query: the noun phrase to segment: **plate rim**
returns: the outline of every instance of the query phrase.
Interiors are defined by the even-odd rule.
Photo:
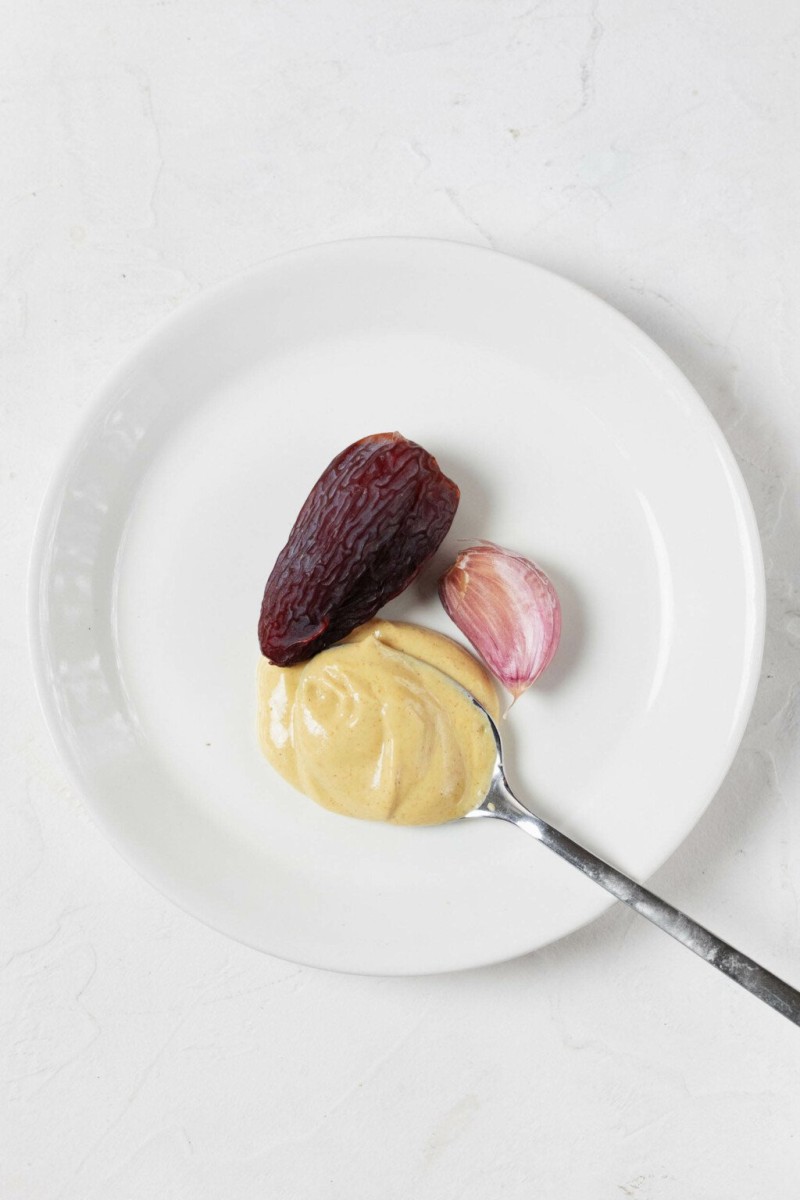
[[[659,368],[677,383],[694,416],[702,422],[723,463],[742,517],[740,545],[752,578],[754,629],[751,653],[743,668],[742,704],[729,738],[727,753],[721,755],[713,785],[691,823],[645,875],[647,879],[669,861],[691,833],[719,791],[738,754],[751,715],[761,677],[766,629],[767,602],[765,566],[756,513],[739,464],[721,427],[696,388],[665,350],[632,319],[594,292],[562,274],[517,255],[478,244],[439,237],[385,235],[330,240],[284,250],[200,290],[134,340],[119,362],[107,373],[79,415],[70,435],[58,455],[39,507],[32,538],[27,577],[27,633],[36,697],[51,741],[67,779],[96,826],[128,866],[149,885],[186,914],[234,941],[286,962],[351,975],[398,977],[433,975],[496,965],[543,949],[587,927],[618,902],[599,889],[594,912],[567,931],[517,951],[492,957],[463,955],[458,964],[438,967],[374,971],[367,967],[327,963],[278,954],[225,928],[186,905],[170,884],[170,880],[148,870],[146,859],[136,857],[82,780],[61,725],[57,704],[47,681],[44,627],[40,613],[51,532],[74,459],[106,409],[116,387],[131,371],[143,353],[152,351],[162,339],[168,340],[173,331],[247,282],[269,272],[274,264],[291,258],[312,257],[328,250],[395,244],[423,250],[435,245],[455,252],[509,260],[522,269],[554,280],[625,327],[627,334]]]

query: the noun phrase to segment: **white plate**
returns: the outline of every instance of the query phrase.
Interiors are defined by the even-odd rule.
[[[32,566],[31,615],[35,668],[46,719],[71,775],[114,845],[146,878],[185,909],[237,939],[297,962],[354,972],[418,974],[498,961],[540,947],[591,920],[610,903],[604,893],[510,827],[479,821],[425,831],[385,827],[330,815],[287,787],[260,757],[254,730],[256,626],[264,580],[310,486],[336,451],[366,433],[398,429],[433,452],[462,489],[462,507],[436,564],[451,561],[461,539],[491,538],[531,555],[554,577],[563,602],[565,636],[548,675],[513,709],[506,734],[511,778],[546,816],[641,879],[673,852],[709,802],[736,753],[759,674],[764,619],[763,569],[752,509],[733,456],[696,393],[665,355],[625,318],[582,289],[530,264],[476,248],[424,240],[380,239],[327,245],[289,254],[200,297],[166,322],[107,383],[58,473],[40,520]],[[455,634],[436,599],[434,571],[387,610]]]

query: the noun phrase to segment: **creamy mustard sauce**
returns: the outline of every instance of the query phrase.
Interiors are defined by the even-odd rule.
[[[258,721],[260,746],[272,765],[288,782],[323,806],[342,815],[409,825],[439,824],[456,818],[471,810],[487,793],[495,757],[494,739],[486,720],[452,680],[476,697],[496,720],[499,714],[497,695],[490,676],[470,654],[446,636],[409,624],[375,620],[362,626],[343,642],[294,667],[280,668],[261,658],[258,677]]]

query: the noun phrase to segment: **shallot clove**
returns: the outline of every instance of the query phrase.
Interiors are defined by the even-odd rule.
[[[463,551],[439,580],[439,595],[445,610],[503,686],[517,699],[542,673],[550,663],[558,647],[561,631],[561,608],[554,586],[545,573],[532,562],[521,555],[490,542],[482,542]]]

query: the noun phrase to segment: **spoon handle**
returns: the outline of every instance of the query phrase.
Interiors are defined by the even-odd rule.
[[[514,824],[546,846],[616,897],[744,988],[796,1024],[800,1026],[800,992],[650,891],[581,846],[524,807],[513,794],[503,776],[496,776],[492,789],[481,810],[483,815],[496,817]]]

